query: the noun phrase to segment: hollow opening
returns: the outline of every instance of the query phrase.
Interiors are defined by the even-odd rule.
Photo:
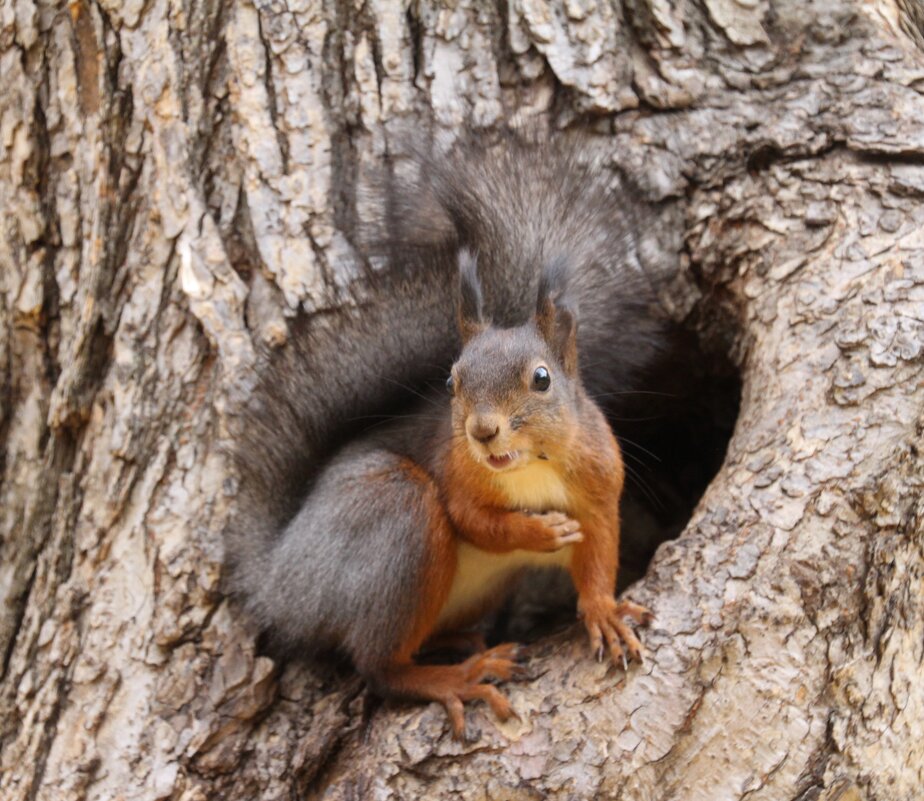
[[[703,347],[695,333],[677,328],[669,336],[670,346],[648,375],[620,399],[618,408],[608,416],[622,448],[626,477],[621,506],[621,538],[618,592],[642,578],[659,545],[680,535],[706,489],[721,466],[739,413],[741,382],[737,369],[719,347]],[[574,625],[576,597],[569,577],[565,571],[539,571],[520,584],[502,608],[482,623],[488,644],[510,641],[530,643]],[[352,423],[334,444],[333,449],[364,431],[372,430],[403,414],[423,394],[445,399],[445,371],[439,371],[439,378],[408,395],[404,386],[380,413]],[[424,661],[457,661],[457,654],[438,652],[423,654]],[[320,662],[335,670],[351,668],[335,659]],[[267,640],[263,635],[260,649],[267,649]]]
[[[695,335],[678,329],[671,334],[671,347],[635,393],[628,394],[609,418],[621,445],[627,474],[621,505],[621,534],[618,592],[642,578],[659,545],[680,535],[712,479],[721,467],[739,410],[741,383],[737,369],[723,353],[703,349]],[[546,570],[523,583],[492,624],[489,640],[531,641],[574,623],[575,595],[568,575]]]

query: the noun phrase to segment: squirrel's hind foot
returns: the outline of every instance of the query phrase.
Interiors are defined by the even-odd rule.
[[[502,723],[518,716],[507,698],[493,685],[484,682],[491,679],[501,681],[520,676],[522,668],[516,663],[517,645],[504,644],[475,655],[457,665],[419,665],[412,663],[394,664],[377,677],[376,684],[384,691],[401,697],[435,701],[443,705],[449,718],[454,739],[466,740],[464,705],[466,701],[483,700]]]

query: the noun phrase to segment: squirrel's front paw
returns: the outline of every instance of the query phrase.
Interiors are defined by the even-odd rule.
[[[583,541],[584,536],[580,529],[580,524],[575,520],[560,512],[532,513],[530,516],[542,524],[544,536],[539,544],[539,550],[556,551],[568,545],[572,545]]]
[[[608,650],[614,662],[628,669],[623,643],[631,658],[641,663],[644,661],[644,650],[640,642],[624,618],[631,617],[638,625],[648,625],[654,618],[651,612],[644,607],[628,601],[617,602],[613,597],[604,595],[580,600],[579,611],[589,634],[593,651],[596,655],[598,661],[602,661],[604,654]]]

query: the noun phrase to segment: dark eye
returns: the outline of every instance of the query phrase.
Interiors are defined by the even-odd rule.
[[[535,390],[544,392],[548,390],[550,386],[551,380],[548,369],[544,367],[538,367],[533,374],[532,387]]]
[[[451,374],[446,381],[446,388],[450,394],[454,394],[454,382],[453,377]]]

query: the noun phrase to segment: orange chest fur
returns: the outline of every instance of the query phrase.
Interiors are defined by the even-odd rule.
[[[523,569],[533,567],[569,567],[573,551],[570,546],[549,554],[517,550],[501,553],[493,553],[482,550],[469,543],[460,541],[457,545],[457,566],[448,597],[439,617],[439,628],[449,628],[465,620],[472,611],[489,605],[492,598],[502,594],[512,578]],[[506,509],[531,512],[558,511],[572,513],[575,501],[574,494],[558,470],[550,463],[538,461],[518,470],[489,474],[470,500],[474,503],[490,501]]]

